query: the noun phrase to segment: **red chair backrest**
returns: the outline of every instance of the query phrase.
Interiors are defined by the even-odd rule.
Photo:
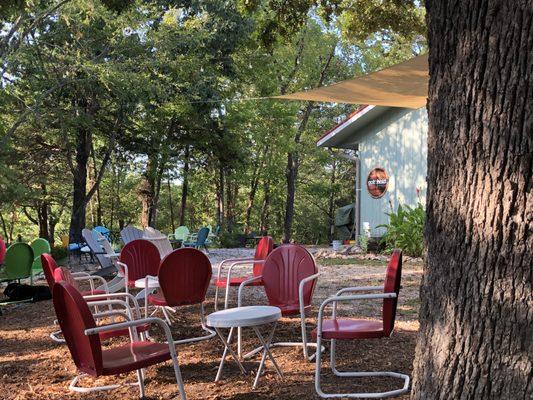
[[[58,268],[58,265],[50,254],[45,253],[41,255],[41,262],[43,271],[47,282],[51,291],[52,291],[55,281],[54,275],[54,271]]]
[[[401,280],[402,262],[402,251],[397,249],[393,251],[387,267],[386,276],[384,286],[384,293],[396,293],[396,298],[390,299],[384,299],[382,310],[383,326],[384,332],[388,337],[393,332],[394,326]]]
[[[65,282],[72,286],[74,288],[79,292],[80,291],[79,286],[77,282],[72,275],[68,269],[64,267],[58,267],[54,270],[53,275],[54,273],[54,279],[55,283],[61,282]]]
[[[165,299],[169,306],[176,306],[202,303],[205,299],[212,275],[212,269],[211,264],[207,256],[202,252],[193,248],[183,248],[175,250],[169,254],[162,260],[158,274],[159,284]]]
[[[102,372],[102,356],[100,339],[98,334],[88,336],[84,333],[86,329],[94,328],[96,325],[93,317],[86,303],[79,292],[67,282],[59,282],[54,284],[53,291],[53,302],[57,318],[62,332],[74,362],[79,371],[86,373],[93,376],[99,376]]]
[[[130,286],[134,284],[137,279],[143,278],[147,275],[157,276],[160,262],[160,255],[159,251],[155,245],[149,241],[144,239],[138,239],[130,242],[125,245],[120,254],[119,261],[127,265],[128,269],[128,282]]]
[[[5,254],[7,250],[6,244],[5,243],[2,237],[0,237],[0,264],[3,263]]]
[[[262,272],[264,288],[270,305],[281,307],[297,307],[299,303],[299,285],[302,280],[318,272],[315,261],[310,253],[304,248],[298,245],[288,244],[279,247],[273,250],[266,259]],[[304,306],[310,306],[316,280],[312,280],[304,285]]]
[[[259,241],[255,251],[254,260],[257,261],[264,261],[273,249],[273,241],[272,237],[268,236],[263,236]],[[263,275],[262,274],[263,267],[265,262],[254,262],[253,269],[253,275],[254,277]]]

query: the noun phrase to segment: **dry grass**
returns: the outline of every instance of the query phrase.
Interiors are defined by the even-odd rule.
[[[53,329],[54,314],[50,300],[38,303],[4,307],[0,323],[0,399],[7,399],[128,399],[137,398],[138,389],[125,387],[102,394],[72,394],[67,391],[68,382],[76,372],[66,346],[53,343],[48,336]],[[225,367],[222,381],[217,384],[213,382],[223,348],[218,340],[213,339],[193,345],[179,346],[179,358],[187,394],[190,399],[299,399],[317,398],[313,386],[314,363],[305,362],[299,349],[280,348],[272,350],[285,375],[283,380],[279,379],[269,364],[257,390],[250,390],[254,375],[242,376],[231,360]],[[418,291],[422,270],[420,265],[405,263],[396,331],[391,339],[342,342],[339,346],[340,367],[368,370],[394,370],[411,374],[417,328]],[[328,260],[327,265],[319,265],[322,274],[314,300],[315,306],[340,287],[380,284],[386,266],[381,263],[362,264],[345,260],[338,264]],[[167,363],[147,369],[146,391],[149,399],[165,399],[178,396],[171,365]],[[362,381],[334,378],[329,371],[327,357],[323,364],[324,388],[338,390],[384,390],[398,383],[385,380]],[[180,309],[175,315],[172,328],[175,339],[197,333],[197,307]],[[343,313],[366,318],[378,317],[380,312],[379,302],[342,306]],[[299,320],[284,318],[279,325],[275,336],[276,340],[299,340]],[[248,293],[247,304],[265,304],[265,299],[261,288],[252,288]],[[97,383],[135,380],[133,373],[121,378],[99,378]],[[251,332],[245,332],[245,346],[249,349],[258,345]],[[248,369],[255,370],[258,364],[257,358],[244,364]],[[211,256],[214,262],[229,254],[214,251]],[[315,326],[316,308],[308,319],[309,326]],[[207,309],[212,311],[212,293],[211,289]],[[85,384],[94,384],[94,380],[86,379]]]

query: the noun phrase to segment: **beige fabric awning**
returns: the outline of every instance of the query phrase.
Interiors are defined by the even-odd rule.
[[[428,90],[428,58],[427,53],[386,69],[353,79],[339,82],[325,87],[274,97],[280,99],[303,100],[309,100],[321,102],[329,102],[355,104],[367,104],[383,106],[403,107],[416,109],[426,105]]]

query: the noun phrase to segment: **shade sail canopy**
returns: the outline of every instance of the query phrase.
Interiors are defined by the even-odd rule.
[[[353,79],[339,82],[331,85],[311,90],[294,93],[275,97],[280,99],[303,100],[309,100],[321,102],[329,102],[355,104],[369,104],[383,106],[402,107],[416,109],[426,105],[428,90],[428,58],[427,53],[394,66]]]

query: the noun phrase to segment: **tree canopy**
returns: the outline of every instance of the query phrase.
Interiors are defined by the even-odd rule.
[[[53,241],[64,233],[78,241],[82,227],[104,224],[115,231],[126,224],[152,225],[166,232],[183,223],[195,228],[205,224],[221,225],[229,241],[240,232],[265,232],[302,242],[324,242],[330,239],[334,208],[353,202],[353,162],[315,147],[316,138],[351,110],[350,106],[276,101],[267,97],[297,90],[324,85],[394,63],[420,52],[425,47],[423,13],[415,1],[300,1],[296,2],[266,1],[158,1],[38,0],[4,2],[2,6],[2,89],[0,97],[0,180],[4,189],[0,195],[0,213],[3,235],[12,240],[19,234],[27,238],[38,234]],[[399,11],[406,18],[396,18]]]

